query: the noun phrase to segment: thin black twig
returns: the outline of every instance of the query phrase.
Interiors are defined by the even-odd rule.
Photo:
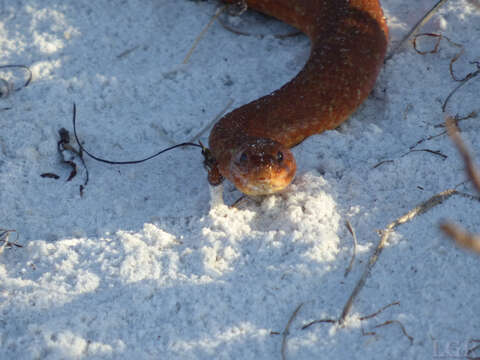
[[[445,112],[448,103],[452,96],[462,87],[469,81],[474,78],[480,74],[480,68],[477,63],[477,67],[479,67],[479,69],[474,72],[468,74],[449,94],[446,98],[442,106],[442,112]]]
[[[354,228],[353,227],[349,221],[347,220],[345,225],[352,236],[353,242],[352,256],[349,264],[346,270],[345,269],[344,277],[347,277],[351,270],[352,270],[356,255],[357,245],[357,240]]]
[[[78,144],[80,151],[85,152],[89,156],[97,161],[109,164],[123,165],[130,164],[136,164],[144,162],[149,160],[163,153],[173,149],[186,146],[190,146],[199,147],[203,150],[205,149],[202,145],[194,143],[188,143],[188,142],[177,144],[173,146],[169,147],[158,152],[145,158],[139,160],[117,161],[113,161],[101,158],[93,154],[89,151],[85,149],[85,148],[80,141],[77,134],[76,127],[76,105],[74,102],[73,107],[73,121],[72,119],[73,124],[74,136]]]
[[[141,46],[139,45],[137,45],[133,47],[124,51],[116,56],[117,59],[121,59],[121,58],[125,57],[136,50]]]
[[[428,149],[411,149],[406,153],[400,156],[403,157],[413,152],[426,152],[442,157],[444,160],[448,158],[448,156],[444,154],[439,151]]]
[[[381,313],[388,308],[392,306],[400,305],[400,302],[396,301],[398,302],[389,303],[391,304],[386,305],[375,312],[369,315],[364,316],[359,318],[360,320],[364,320],[369,319],[375,317]]]
[[[390,159],[388,160],[383,160],[378,163],[371,168],[374,169],[386,163],[392,163],[395,161]]]
[[[312,321],[302,326],[301,329],[304,330],[313,325],[319,323],[329,323],[333,324],[337,323],[337,321],[336,319],[332,319],[327,318],[323,319],[320,319]]]

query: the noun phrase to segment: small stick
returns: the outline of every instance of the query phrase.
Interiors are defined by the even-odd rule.
[[[456,194],[458,194],[455,189],[448,189],[431,197],[431,198],[423,202],[388,225],[384,231],[382,231],[382,236],[376,248],[372,254],[363,273],[357,283],[349,298],[344,306],[342,313],[339,319],[339,323],[343,324],[353,305],[354,301],[364,286],[369,275],[372,269],[376,263],[387,242],[390,233],[398,226],[411,220],[417,216],[422,214]]]
[[[313,325],[319,323],[330,323],[334,324],[338,322],[337,321],[336,319],[330,319],[326,318],[328,319],[321,319],[312,321],[302,326],[301,329],[304,330]]]
[[[192,46],[183,61],[183,64],[187,64],[196,47],[207,31],[222,12],[226,9],[227,5],[224,5],[216,10],[215,14],[212,17],[209,22],[200,33],[195,40]]]
[[[374,169],[386,163],[392,163],[395,161],[393,160],[384,160],[382,161],[381,161],[372,167],[372,169]]]
[[[388,308],[392,306],[398,305],[401,303],[397,301],[387,305],[376,311],[376,312],[366,316],[360,317],[359,320],[364,320],[369,319],[375,317],[382,312]]]
[[[458,195],[471,200],[480,201],[480,196],[475,196],[471,194],[462,192],[458,192]],[[462,182],[461,184],[463,184]]]
[[[412,150],[419,145],[424,142],[427,141],[431,140],[437,137],[439,137],[446,134],[446,132],[445,130],[435,135],[432,135],[426,138],[424,138],[418,141],[413,145],[408,148],[411,150]]]
[[[13,64],[9,64],[7,65],[2,65],[1,64],[0,69],[9,68],[19,68],[23,69],[28,72],[28,77],[26,81],[23,86],[19,88],[13,89],[15,91],[19,91],[23,88],[27,87],[30,83],[33,77],[31,69],[28,66],[24,65]]]
[[[115,57],[117,57],[117,59],[120,59],[128,55],[136,50],[141,46],[139,45],[137,45],[132,48],[128,49],[124,51]]]
[[[43,178],[52,178],[57,180],[59,179],[59,175],[58,175],[54,173],[42,173],[40,176]]]
[[[344,276],[345,277],[347,277],[350,271],[352,270],[356,255],[357,245],[357,240],[355,232],[351,223],[347,220],[345,225],[346,225],[347,228],[352,236],[353,240],[353,247],[352,256],[349,265],[345,271]]]
[[[398,320],[389,320],[381,324],[377,325],[373,327],[374,329],[377,328],[393,324],[398,324],[400,327],[403,333],[409,340],[412,345],[414,340],[407,332],[403,324]]]
[[[300,303],[294,311],[290,317],[284,330],[282,334],[282,341],[281,350],[282,360],[286,360],[286,359],[287,337],[289,333],[289,329],[291,325],[291,324],[296,317],[299,311],[303,305],[303,303]]]
[[[455,119],[451,116],[447,116],[446,121],[446,126],[448,134],[451,138],[455,144],[465,164],[466,170],[468,176],[471,180],[478,192],[480,192],[480,172],[476,167],[473,161],[469,151],[459,134],[458,129],[455,123]]]
[[[360,321],[368,320],[369,319],[375,317],[381,313],[388,308],[395,305],[401,304],[397,301],[387,305],[381,308],[374,313],[369,315],[364,316],[359,318]],[[324,318],[324,319],[315,320],[302,326],[301,330],[304,330],[313,325],[319,323],[330,323],[335,324],[339,322],[339,320],[333,319]],[[362,328],[362,332],[363,334],[363,330]]]
[[[2,239],[3,242],[4,240],[4,244],[0,247],[0,254],[2,254],[6,247],[8,243],[8,235],[7,235],[5,240]]]
[[[476,118],[478,115],[479,114],[475,111],[473,111],[468,114],[468,115],[461,117],[460,118],[457,114],[455,117],[455,122],[457,125],[462,121],[469,119]],[[445,122],[442,122],[442,123],[434,125],[434,128],[446,128],[446,126]]]
[[[444,154],[439,151],[432,150],[428,149],[411,149],[406,153],[400,156],[403,157],[413,152],[426,152],[442,157],[444,160],[448,158],[448,156]]]
[[[480,173],[475,165],[468,149],[462,140],[455,122],[455,118],[447,115],[445,123],[448,133],[461,155],[465,164],[467,174],[477,191],[480,192]],[[440,225],[440,229],[455,241],[460,246],[480,254],[480,235],[471,234],[452,222],[445,222]]]
[[[470,356],[472,353],[480,348],[480,345],[477,345],[467,351],[466,356],[467,354],[467,359],[472,360],[479,359],[479,357],[470,357]],[[478,343],[480,342],[480,340],[471,339],[469,342]]]
[[[418,34],[414,37],[413,44],[414,49],[418,53],[422,55],[431,54],[437,53],[440,42],[442,39],[446,39],[450,44],[460,49],[460,51],[451,58],[449,65],[449,71],[451,76],[454,81],[460,82],[465,80],[471,73],[467,74],[464,78],[460,79],[455,76],[453,69],[453,65],[461,56],[464,52],[464,46],[453,41],[448,37],[441,34],[429,33],[421,33],[423,34]],[[416,43],[416,39],[421,36],[427,36],[439,38],[438,39],[433,49],[434,50],[425,51],[421,51],[417,49]]]
[[[472,234],[464,230],[460,227],[453,223],[448,222],[440,224],[440,229],[454,240],[460,246],[480,254],[480,235]]]
[[[439,10],[442,5],[449,0],[440,0],[425,14],[403,38],[391,51],[389,55],[385,58],[385,62],[391,59],[395,53],[399,51],[409,39],[413,35],[418,32],[419,29],[427,22],[428,22],[435,12]]]
[[[459,90],[462,87],[470,80],[475,77],[480,73],[480,67],[479,69],[472,73],[469,73],[449,94],[445,100],[442,106],[442,112],[445,112],[446,107],[448,102],[455,92]]]
[[[18,239],[18,232],[17,235],[15,242],[9,242],[8,239],[10,233],[15,232],[17,231],[12,229],[13,230],[0,229],[0,241],[1,241],[5,242],[3,244],[0,248],[0,254],[3,253],[4,249],[8,246],[13,247],[11,246],[15,246],[20,248],[24,247],[21,245],[16,243],[16,242]]]
[[[428,136],[428,137],[418,140],[415,144],[410,146],[408,150],[412,150],[422,143],[428,141],[432,140],[436,138],[447,134],[447,130],[445,130],[437,134]],[[474,111],[471,112],[471,113],[463,117],[455,117],[455,123],[457,124],[461,121],[477,117],[478,114]],[[441,124],[434,125],[434,128],[444,128],[446,127],[445,123],[441,123]]]

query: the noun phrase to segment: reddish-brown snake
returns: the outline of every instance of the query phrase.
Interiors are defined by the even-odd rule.
[[[309,36],[311,43],[311,54],[304,67],[296,77],[276,91],[238,108],[226,115],[216,123],[209,137],[209,146],[213,159],[209,173],[210,184],[218,184],[222,177],[227,178],[242,192],[249,195],[261,195],[274,193],[287,187],[295,176],[296,162],[289,148],[301,142],[309,136],[337,127],[352,114],[365,99],[373,88],[385,56],[388,39],[388,29],[378,0],[246,0],[248,7],[272,16],[297,28]]]

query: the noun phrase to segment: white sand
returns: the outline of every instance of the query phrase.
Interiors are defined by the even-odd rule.
[[[112,166],[86,159],[91,179],[80,198],[79,189],[85,174],[82,166],[74,180],[66,183],[71,168],[61,163],[56,148],[59,127],[71,130],[72,102],[77,102],[79,134],[89,150],[113,160],[139,159],[173,143],[187,140],[212,120],[233,99],[232,109],[279,87],[299,72],[308,55],[309,43],[305,37],[280,39],[237,36],[216,23],[201,42],[186,66],[181,64],[193,41],[215,11],[217,2],[167,1],[108,1],[0,0],[0,46],[3,64],[30,64],[35,75],[29,87],[0,100],[0,122],[0,227],[17,230],[22,248],[6,249],[0,256],[0,359],[280,359],[282,336],[270,332],[282,332],[295,307],[304,303],[289,329],[287,359],[429,359],[441,356],[463,358],[480,337],[479,256],[460,250],[437,229],[441,219],[450,218],[470,230],[480,232],[480,203],[456,196],[395,230],[342,327],[320,323],[302,331],[300,326],[319,318],[338,318],[379,239],[377,231],[431,196],[451,187],[474,194],[456,150],[446,134],[424,142],[415,148],[441,151],[447,158],[423,151],[406,154],[417,141],[443,132],[441,103],[457,84],[449,77],[449,62],[459,49],[443,40],[437,54],[421,56],[409,44],[386,64],[369,99],[340,129],[309,138],[294,150],[299,166],[297,178],[286,194],[265,198],[260,204],[249,200],[236,210],[221,206],[210,209],[210,195],[199,149],[176,150],[149,162],[131,166]],[[450,0],[421,31],[441,33],[465,47],[465,54],[453,65],[459,77],[476,69],[469,61],[480,60],[480,6],[478,0]],[[384,8],[390,26],[392,43],[396,43],[436,1],[384,0]],[[452,97],[446,112],[462,116],[480,110],[478,78],[472,80]],[[289,32],[291,28],[258,15],[246,14],[232,24],[254,33],[272,34]],[[479,163],[478,118],[461,122],[462,135]],[[349,219],[358,235],[357,259],[350,274],[343,278],[352,254],[352,239],[344,224]],[[396,300],[401,303],[368,320],[359,319]],[[226,183],[225,200],[232,203],[240,194]],[[388,320],[400,320],[413,343],[403,334],[398,323],[373,329]],[[45,171],[59,174],[60,180],[40,178]],[[20,70],[10,79],[21,85]],[[422,41],[421,48],[431,48],[433,41]],[[375,168],[383,160],[393,160]]]

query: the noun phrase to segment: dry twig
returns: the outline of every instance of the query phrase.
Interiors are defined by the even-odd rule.
[[[397,301],[387,305],[376,311],[376,312],[369,315],[364,316],[359,318],[361,320],[366,320],[375,317],[388,308],[392,306],[395,306],[400,304],[401,303]]]
[[[461,155],[465,164],[467,174],[477,191],[480,193],[480,173],[475,165],[468,149],[464,143],[460,135],[454,118],[450,116],[447,116],[446,121],[446,125],[447,131]],[[440,225],[441,230],[453,239],[458,245],[480,254],[480,235],[472,234],[466,231],[456,224],[449,222],[445,222]]]
[[[416,52],[422,55],[431,54],[437,53],[440,42],[442,39],[446,39],[451,45],[460,49],[459,52],[454,55],[451,59],[449,64],[449,68],[450,74],[453,80],[460,82],[464,81],[470,74],[467,74],[464,78],[460,79],[455,76],[453,69],[453,64],[460,58],[464,51],[464,46],[453,41],[448,37],[441,34],[429,33],[423,33],[421,34],[417,34],[414,38],[413,42],[413,46]],[[422,36],[436,37],[437,41],[434,46],[433,50],[423,51],[418,50],[417,47],[416,40]]]
[[[141,46],[139,45],[137,45],[133,47],[122,52],[116,56],[118,60],[122,58],[125,57],[130,54],[136,50]]]
[[[226,5],[217,9],[215,13],[212,17],[209,22],[200,33],[195,40],[192,46],[185,57],[183,61],[183,64],[187,64],[196,47],[207,31],[211,26],[214,22],[226,8],[227,7]]]
[[[469,151],[459,134],[458,129],[455,123],[455,119],[451,116],[447,116],[446,121],[446,126],[448,134],[451,138],[455,144],[462,157],[466,167],[466,171],[468,176],[471,180],[478,192],[480,192],[480,172],[476,167],[471,156]]]
[[[334,319],[330,319],[326,318],[327,319],[320,319],[312,321],[302,326],[301,329],[304,330],[313,325],[319,323],[329,323],[336,324],[338,320]]]
[[[350,271],[352,270],[356,255],[357,244],[357,240],[355,232],[351,224],[347,219],[346,224],[346,226],[352,236],[353,240],[353,247],[352,256],[349,265],[345,271],[344,276],[345,277],[347,277]]]
[[[374,169],[386,163],[392,163],[395,161],[393,160],[389,159],[387,160],[383,160],[378,163],[371,168]]]
[[[371,256],[363,273],[356,285],[349,298],[344,306],[342,313],[339,319],[339,323],[343,324],[353,305],[354,301],[362,289],[373,267],[376,263],[387,242],[390,233],[398,226],[411,220],[417,216],[422,214],[454,195],[459,193],[453,189],[449,189],[433,196],[396,220],[388,225],[384,231],[383,229],[381,238],[376,248]]]
[[[31,69],[27,66],[25,65],[10,64],[6,65],[0,65],[0,69],[12,69],[17,68],[22,69],[28,73],[27,79],[23,85],[23,86],[16,88],[13,87],[15,86],[2,78],[0,78],[0,80],[5,86],[2,92],[0,92],[0,97],[5,97],[9,96],[10,92],[15,91],[19,91],[29,85],[33,77]]]
[[[460,82],[449,94],[446,98],[442,106],[442,112],[445,112],[448,102],[455,92],[459,90],[462,87],[470,80],[474,78],[479,74],[480,74],[480,66],[478,62],[471,62],[477,65],[477,70],[466,75],[463,79],[459,80],[455,80]]]
[[[455,240],[458,245],[465,248],[480,254],[480,235],[473,234],[466,231],[459,226],[454,223],[446,222],[440,225],[441,230],[453,239]]]
[[[444,160],[448,158],[448,156],[444,154],[439,151],[428,149],[411,149],[406,153],[400,156],[403,157],[413,152],[426,152],[442,157]]]
[[[480,357],[472,357],[471,354],[477,350],[480,349],[480,345],[477,345],[472,348],[468,350],[466,354],[467,356],[466,358],[469,360],[479,360],[480,358]],[[476,343],[480,343],[480,340],[474,339],[472,339],[468,342]]]
[[[4,229],[0,229],[0,242],[3,242],[3,244],[0,248],[0,254],[3,253],[4,249],[8,246],[9,247],[13,247],[13,246],[21,248],[24,247],[16,242],[17,240],[18,242],[18,233],[15,232],[17,231],[12,229],[10,230]],[[9,236],[13,231],[17,234],[15,242],[14,242],[12,242],[8,241]]]
[[[297,315],[299,311],[303,305],[303,303],[300,303],[294,311],[290,317],[284,330],[282,334],[282,339],[281,352],[282,360],[286,360],[286,359],[287,337],[289,333],[289,329],[291,325],[291,324]]]
[[[405,328],[403,324],[398,320],[389,320],[385,322],[380,324],[373,327],[374,329],[377,328],[393,324],[397,324],[399,325],[401,329],[403,334],[409,339],[410,343],[413,343],[414,340],[412,336],[411,336],[407,333]]]
[[[434,14],[447,0],[440,0],[424,15],[404,37],[390,52],[390,54],[385,58],[385,62],[392,58],[394,54],[398,52],[410,38],[413,35],[418,32],[418,31],[425,23],[429,21]]]

